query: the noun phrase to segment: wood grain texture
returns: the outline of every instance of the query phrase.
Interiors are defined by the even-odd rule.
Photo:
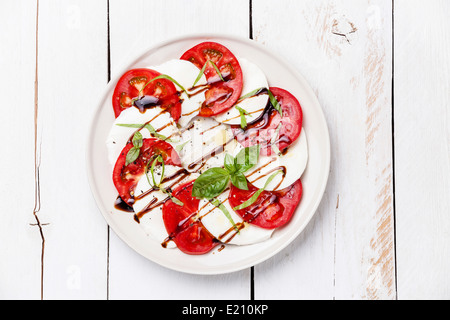
[[[249,3],[245,1],[225,1],[196,0],[187,2],[183,0],[170,0],[165,2],[153,1],[110,1],[110,11],[111,71],[113,78],[122,66],[151,46],[174,37],[196,33],[223,33],[247,37],[249,33]],[[147,260],[131,250],[111,230],[109,270],[109,299],[128,299],[132,298],[155,299],[250,299],[250,269],[245,270],[227,275],[207,276],[189,275],[168,270]]]
[[[253,2],[253,30],[255,40],[280,54],[280,58],[285,58],[304,75],[317,95],[326,115],[331,135],[332,159],[329,182],[323,201],[311,224],[298,240],[275,258],[255,268],[255,290],[257,298],[389,299],[395,298],[395,268],[392,171],[391,98],[391,1],[297,1],[287,0],[275,2],[266,0]]]
[[[41,295],[41,258],[42,240],[34,214],[35,190],[34,126],[36,38],[36,1],[1,1],[0,6],[0,57],[0,69],[3,75],[0,79],[0,94],[4,97],[12,97],[3,102],[1,106],[3,123],[0,127],[0,136],[2,147],[0,153],[1,160],[0,173],[0,243],[0,299],[39,299]],[[20,94],[12,95],[13,91]]]
[[[448,19],[450,11],[450,2],[435,0],[426,2],[416,1],[395,1],[395,145],[396,173],[396,210],[398,281],[398,299],[450,299],[450,280],[448,276],[450,265],[450,115],[450,23]]]
[[[12,92],[21,92],[1,105],[5,121],[0,125],[1,148],[0,185],[0,299],[250,299],[250,269],[221,276],[188,275],[163,268],[138,255],[110,231],[96,206],[87,182],[84,155],[90,116],[110,74],[114,77],[123,64],[149,46],[174,37],[192,33],[217,32],[247,37],[251,29],[254,38],[297,68],[312,86],[324,110],[331,134],[332,164],[327,190],[315,216],[305,230],[291,245],[271,259],[255,267],[255,299],[450,299],[450,283],[447,272],[450,267],[450,111],[450,3],[446,0],[271,0],[252,0],[253,28],[249,29],[249,1],[191,0],[145,1],[106,0],[96,1],[0,0],[0,70],[0,92],[3,97],[12,97]],[[393,110],[391,88],[392,74],[394,78]],[[395,190],[395,231],[394,226],[394,186]]]
[[[37,117],[38,129],[37,151],[40,156],[40,207],[39,216],[44,226],[45,244],[44,271],[44,299],[106,299],[107,243],[107,227],[96,206],[88,185],[85,163],[85,151],[90,117],[95,107],[101,91],[107,81],[107,16],[106,1],[39,1],[39,34],[38,47],[39,51],[38,68],[39,97]]]

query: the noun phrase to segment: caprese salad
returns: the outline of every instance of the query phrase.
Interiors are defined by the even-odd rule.
[[[166,248],[177,248],[187,254],[204,254],[219,246],[220,251],[226,244],[247,245],[268,240],[274,231],[289,222],[302,197],[301,177],[306,167],[308,158],[307,136],[302,128],[303,115],[300,103],[290,92],[281,88],[270,86],[263,71],[256,65],[243,57],[237,57],[224,45],[213,42],[203,42],[189,49],[178,58],[161,64],[127,71],[118,80],[112,98],[115,119],[106,142],[112,171],[112,179],[118,194],[114,207],[129,212],[150,237]]]

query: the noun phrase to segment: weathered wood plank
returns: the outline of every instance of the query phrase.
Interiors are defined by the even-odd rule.
[[[111,64],[113,78],[120,68],[141,52],[151,46],[174,37],[196,33],[223,33],[248,37],[249,31],[249,3],[245,1],[219,1],[197,0],[188,2],[183,0],[171,0],[162,2],[142,1],[110,1],[110,16]],[[147,260],[131,250],[111,230],[110,253],[110,290],[109,295],[111,299],[128,299],[132,298],[157,299],[250,299],[250,269],[228,275],[212,276],[200,276],[184,274],[165,269]]]
[[[450,280],[448,276],[450,265],[450,148],[450,23],[448,18],[450,13],[450,3],[444,0],[424,1],[395,1],[395,95],[395,139],[397,256],[398,272],[398,299],[450,299]]]
[[[36,1],[1,1],[0,6],[0,31],[0,69],[2,73],[0,80],[0,95],[11,99],[6,99],[2,105],[2,124],[0,128],[0,135],[2,144],[0,174],[1,178],[0,189],[0,232],[1,236],[0,255],[0,299],[39,299],[41,295],[41,257],[42,241],[34,214],[35,180],[34,136],[34,119],[35,89],[34,85],[36,60]]]
[[[331,169],[327,191],[315,217],[303,234],[294,243],[273,259],[255,268],[255,289],[257,298],[387,299],[395,298],[395,266],[392,169],[391,90],[391,1],[385,0],[297,1],[289,0],[275,1],[253,1],[253,31],[255,40],[265,45],[287,60],[304,75],[317,95],[326,115],[331,137],[332,153]]]
[[[38,133],[37,150],[40,155],[40,173],[39,177],[40,193],[40,217],[45,238],[44,277],[44,299],[105,299],[107,295],[107,226],[96,206],[88,185],[85,163],[85,155],[87,136],[91,116],[103,88],[107,81],[107,10],[105,1],[74,1],[40,1],[39,13],[38,68],[39,97],[37,117],[38,125]]]

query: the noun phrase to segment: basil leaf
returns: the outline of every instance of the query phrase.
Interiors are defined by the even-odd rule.
[[[154,170],[153,162],[154,163],[158,160],[162,162],[163,168],[163,169],[160,181],[162,181],[164,177],[164,161],[160,154],[156,157],[157,158],[153,157],[154,161],[150,160],[147,164],[144,171],[149,185],[153,187],[153,189],[155,187]],[[172,196],[172,195],[169,191],[164,188],[159,186],[159,190],[168,195],[169,198],[176,204],[180,206],[184,206],[184,203],[178,199]],[[148,175],[148,167],[151,162],[152,162],[152,166],[153,168],[151,168],[152,179],[154,183],[154,184],[152,184]]]
[[[225,169],[216,167],[209,169],[203,173],[195,180],[192,191],[192,195],[197,198],[211,199],[221,194],[225,190],[228,185],[230,178],[229,172]]]
[[[282,109],[280,104],[276,99],[273,94],[270,90],[268,90],[269,98],[272,105],[280,114],[282,118],[283,116],[283,114]]]
[[[187,93],[186,89],[176,81],[176,80],[169,76],[164,74],[162,74],[154,78],[145,84],[139,92],[139,95],[141,95],[146,86],[152,82],[159,79],[166,79],[171,81],[177,85],[177,86],[181,88],[182,91]]]
[[[175,148],[177,152],[181,152],[185,146],[185,145],[191,141],[191,139],[190,139],[186,141],[180,145],[177,145]]]
[[[280,129],[281,129],[282,125],[281,123],[280,123],[277,128],[275,132],[275,134],[272,138],[270,143],[272,148],[275,153],[279,156],[281,155],[281,153],[277,145],[276,146],[276,142],[278,138]]]
[[[246,129],[247,125],[246,117],[244,116],[248,115],[251,116],[247,111],[236,105],[235,108],[239,111],[240,115],[240,119],[241,123],[240,125],[242,129]]]
[[[230,176],[231,181],[234,186],[242,190],[248,190],[247,180],[244,174],[239,172],[238,173],[232,174]]]
[[[235,230],[239,233],[239,230],[237,226],[231,216],[231,215],[227,209],[218,199],[215,198],[210,200],[210,203],[219,208],[224,214],[233,226]]]
[[[239,102],[248,98],[252,97],[260,92],[264,89],[266,88],[262,87],[258,89],[256,89],[248,93],[243,96],[240,97],[238,101]]]
[[[235,165],[235,158],[229,154],[227,153],[225,154],[224,165],[225,169],[231,174],[232,174],[237,171],[237,169]]]
[[[260,195],[267,187],[270,183],[276,176],[277,175],[283,171],[279,170],[278,171],[271,175],[266,182],[263,188],[258,189],[249,199],[240,205],[233,208],[235,211],[244,209],[250,206],[254,203],[256,202]]]
[[[173,140],[163,135],[158,133],[150,123],[145,123],[147,124],[115,124],[118,126],[132,128],[138,128],[140,129],[145,128],[149,131],[152,136],[168,142],[174,142]]]
[[[151,184],[155,187],[157,187],[160,185],[156,183],[154,171],[156,163],[158,162],[158,158],[155,158],[152,163],[151,166],[150,170],[152,178],[153,184]],[[162,176],[160,181],[161,183],[162,178]]]
[[[132,144],[133,142],[134,147],[139,148],[141,148],[143,144],[143,137],[142,135],[138,130],[134,135],[132,139]]]
[[[146,176],[148,184],[151,186],[153,186],[153,184],[151,182],[148,174],[149,170],[149,166],[152,162],[152,159],[154,159],[154,157],[148,161],[145,167],[144,172]]]
[[[147,123],[145,126],[145,128],[149,131],[152,136],[162,140],[164,141],[171,142],[175,142],[174,140],[170,139],[167,137],[157,132],[154,128],[150,123]]]
[[[208,61],[206,61],[199,73],[193,85],[192,86],[192,87],[196,87],[195,86],[201,78],[204,73],[205,70],[207,65]]]
[[[170,192],[165,189],[161,187],[160,189],[163,193],[167,194],[172,201],[173,202],[177,205],[180,206],[184,206],[184,203],[180,200],[176,198],[171,194],[170,193]]]
[[[251,168],[258,163],[259,159],[260,146],[258,145],[253,145],[255,146],[248,147],[241,150],[237,155],[235,159],[235,165],[237,169],[237,171],[243,173],[247,171]]]
[[[214,68],[216,72],[219,76],[222,81],[225,81],[220,71],[217,66],[213,61],[209,60],[210,64],[211,63]]]
[[[132,128],[142,128],[146,125],[144,124],[115,124],[118,126]]]
[[[140,148],[135,146],[133,146],[128,152],[126,156],[126,162],[125,164],[126,166],[135,161],[139,156],[140,152]]]
[[[220,71],[214,62],[210,60],[207,60],[200,71],[192,87],[196,87],[195,86],[201,78],[201,77],[204,73],[207,65],[209,62],[213,66],[216,72],[219,76],[222,81],[225,81]]]

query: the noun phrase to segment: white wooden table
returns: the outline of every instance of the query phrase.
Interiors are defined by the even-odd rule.
[[[0,0],[0,90],[2,103],[0,193],[0,299],[342,299],[450,299],[450,97],[450,0],[175,0]],[[85,164],[86,134],[93,110],[108,81],[130,57],[161,41],[181,35],[214,32],[252,38],[276,53],[300,71],[314,89],[326,116],[331,136],[332,156],[330,178],[321,205],[305,231],[288,247],[271,259],[250,269],[219,276],[190,275],[165,269],[134,252],[110,230],[96,206],[88,185]]]

